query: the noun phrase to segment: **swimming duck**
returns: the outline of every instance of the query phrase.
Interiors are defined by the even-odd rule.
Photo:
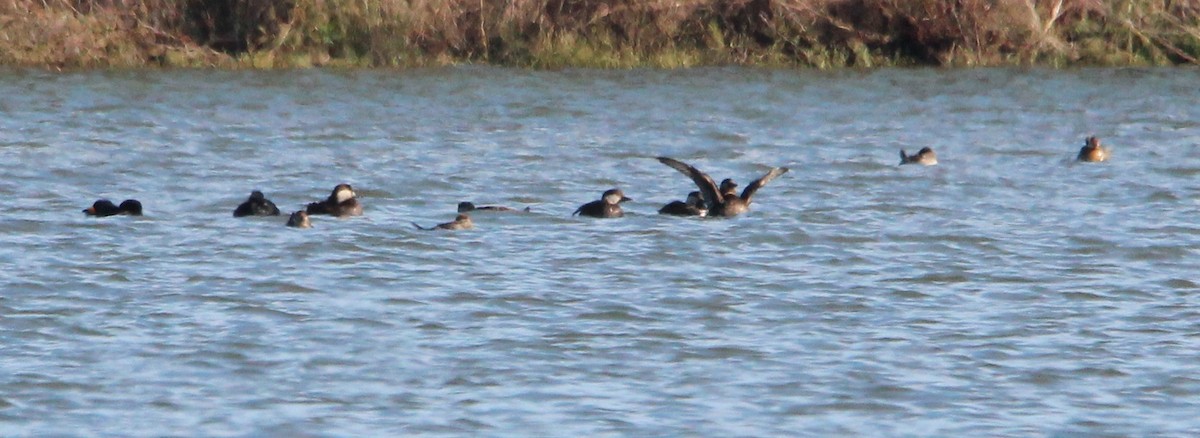
[[[291,214],[286,224],[286,225],[290,227],[305,228],[311,228],[311,223],[308,215],[305,210],[300,210]]]
[[[107,199],[101,199],[94,202],[92,206],[82,211],[90,216],[103,217],[118,215],[123,215],[142,216],[142,205],[139,201],[132,199],[128,199],[122,202],[119,206],[115,205]]]
[[[633,200],[625,196],[621,190],[615,188],[605,191],[602,195],[601,199],[584,204],[571,214],[572,216],[577,215],[601,218],[616,218],[623,217],[623,211],[619,203]]]
[[[738,184],[731,179],[727,178],[721,181],[719,186],[719,190],[723,196],[732,196],[736,197],[737,195],[736,191]]]
[[[1092,162],[1101,162],[1105,161],[1109,158],[1110,154],[1109,150],[1101,146],[1098,137],[1092,136],[1085,139],[1085,144],[1081,149],[1077,157],[1077,161]]]
[[[734,189],[737,185],[731,180],[723,181],[722,185],[727,190],[720,190],[717,185],[710,176],[690,165],[668,157],[658,157],[659,161],[688,176],[698,187],[707,207],[707,216],[726,217],[731,217],[748,211],[753,195],[761,188],[775,178],[789,171],[788,167],[779,167],[773,168],[763,176],[753,182],[738,197]]]
[[[308,204],[305,212],[309,215],[325,214],[340,217],[363,215],[363,207],[358,201],[355,193],[350,185],[344,183],[336,186],[328,198],[323,201]]]
[[[486,206],[476,207],[473,203],[464,201],[459,203],[457,209],[458,213],[465,213],[475,211],[489,211],[512,212],[529,212],[531,211],[530,207],[527,207],[522,210],[519,210],[504,206]]]
[[[423,227],[414,222],[411,224],[418,229],[423,230],[466,230],[473,229],[473,222],[467,214],[459,213],[453,221],[439,224],[430,228]]]
[[[688,194],[686,201],[673,201],[660,208],[658,212],[660,214],[683,216],[698,216],[703,217],[707,215],[707,210],[702,197],[699,191],[693,191]]]
[[[233,217],[256,216],[275,216],[280,215],[280,211],[273,202],[265,198],[265,195],[260,191],[256,190],[252,192],[247,200],[239,205],[233,212]]]
[[[904,149],[900,149],[901,165],[908,164],[918,164],[928,166],[939,164],[938,163],[936,155],[930,147],[924,147],[913,155],[907,155]]]

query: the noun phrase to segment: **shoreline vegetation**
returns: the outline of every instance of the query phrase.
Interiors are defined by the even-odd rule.
[[[163,67],[236,68],[299,68],[317,66],[374,67],[411,67],[459,64],[485,64],[550,69],[570,67],[609,68],[671,68],[719,65],[828,68],[866,68],[896,66],[1141,66],[1200,64],[1200,0],[0,0],[0,65],[61,69]]]

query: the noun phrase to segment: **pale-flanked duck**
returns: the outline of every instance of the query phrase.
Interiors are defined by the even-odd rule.
[[[100,217],[104,217],[116,215],[124,215],[141,216],[143,212],[142,204],[138,201],[133,199],[128,199],[122,202],[119,206],[115,205],[107,199],[101,199],[94,202],[92,206],[83,210],[83,212],[90,216]]]
[[[290,227],[305,228],[311,228],[311,223],[308,215],[305,210],[300,210],[291,214],[286,224],[286,225]]]
[[[247,200],[239,205],[233,212],[233,217],[258,216],[276,216],[280,215],[280,211],[274,203],[265,197],[261,191],[256,190],[252,192]]]
[[[439,224],[435,226],[426,228],[414,222],[411,224],[419,230],[466,230],[473,229],[474,227],[472,220],[467,214],[459,213],[453,221]]]
[[[930,166],[938,164],[937,156],[930,147],[924,147],[915,154],[909,156],[904,149],[900,149],[901,165],[910,164],[916,164]]]
[[[1102,147],[1098,138],[1092,135],[1085,140],[1085,144],[1081,149],[1077,157],[1077,161],[1090,162],[1102,162],[1107,160],[1110,156],[1110,151],[1106,148]]]
[[[615,188],[605,191],[602,195],[601,199],[584,204],[571,214],[572,216],[577,215],[601,218],[616,218],[623,217],[623,211],[619,203],[633,200],[625,196],[621,190]]]
[[[336,186],[328,198],[323,201],[308,204],[305,212],[309,215],[332,215],[338,217],[357,216],[363,214],[363,207],[358,201],[355,193],[350,185],[344,183]]]
[[[668,157],[658,157],[659,161],[687,176],[697,185],[707,207],[707,216],[714,217],[731,217],[748,211],[754,194],[773,179],[789,171],[788,167],[777,167],[773,168],[760,178],[754,181],[738,197],[734,189],[737,185],[730,179],[727,184],[723,181],[722,186],[727,190],[721,190],[710,176],[690,165]]]

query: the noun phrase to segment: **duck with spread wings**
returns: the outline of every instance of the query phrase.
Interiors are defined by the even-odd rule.
[[[704,200],[708,207],[708,216],[725,217],[732,217],[748,211],[753,195],[761,188],[775,178],[789,171],[787,167],[779,167],[773,168],[767,173],[747,186],[739,197],[732,189],[736,184],[729,180],[720,186],[726,190],[720,190],[718,186],[710,176],[690,165],[668,157],[657,157],[660,162],[686,175],[697,185]]]

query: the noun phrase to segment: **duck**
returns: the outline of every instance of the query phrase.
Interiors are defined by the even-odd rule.
[[[426,228],[414,222],[411,224],[415,227],[420,230],[467,230],[475,228],[469,215],[460,212],[453,221],[439,224],[435,226]]]
[[[929,147],[923,147],[915,155],[908,155],[904,149],[900,149],[901,165],[910,164],[918,164],[926,166],[930,166],[938,164],[938,162],[935,152]]]
[[[693,191],[688,194],[686,201],[673,201],[665,205],[659,209],[658,213],[663,214],[681,216],[694,216],[705,217],[708,213],[703,199],[699,191]]]
[[[686,163],[667,157],[658,157],[659,161],[687,176],[697,185],[707,207],[707,217],[733,217],[748,211],[754,194],[772,180],[789,171],[788,167],[776,167],[771,169],[764,175],[747,186],[739,197],[734,190],[737,185],[730,179],[727,184],[723,181],[722,185],[727,190],[721,190],[709,175]]]
[[[115,205],[107,199],[100,199],[94,202],[92,206],[83,210],[88,216],[103,217],[118,215],[142,216],[143,212],[142,204],[138,200],[128,199],[122,202],[119,206]]]
[[[623,202],[632,201],[632,199],[625,196],[620,189],[614,188],[606,191],[602,194],[601,199],[584,204],[572,213],[572,216],[576,215],[600,218],[616,218],[623,217],[623,211],[620,205]]]
[[[286,224],[288,227],[305,228],[311,228],[311,224],[309,216],[305,210],[300,210],[291,214]]]
[[[307,205],[306,212],[309,215],[330,215],[338,217],[358,216],[363,214],[363,207],[358,201],[351,185],[343,183],[337,185],[326,200],[318,202],[314,202]]]
[[[276,216],[280,215],[280,211],[274,203],[265,197],[262,191],[254,190],[245,202],[241,203],[233,212],[233,217],[258,216]]]
[[[1107,160],[1110,155],[1110,150],[1101,146],[1100,141],[1096,136],[1089,136],[1085,141],[1085,145],[1081,148],[1077,158],[1078,161],[1087,162],[1102,162]]]
[[[483,206],[477,207],[471,202],[464,201],[459,203],[456,210],[460,213],[466,213],[476,211],[487,211],[510,212],[530,212],[531,208],[529,207],[519,210],[504,206]]]
[[[719,190],[722,195],[727,197],[730,196],[736,197],[737,193],[736,191],[738,184],[731,179],[727,178],[722,180],[719,186]]]

